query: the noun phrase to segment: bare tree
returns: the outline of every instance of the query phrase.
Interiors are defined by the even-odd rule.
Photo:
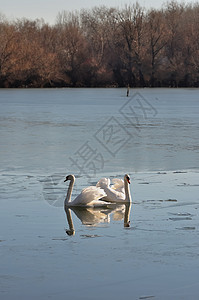
[[[199,86],[199,7],[198,3],[186,5],[171,0],[161,9],[152,9],[147,11],[137,3],[133,5],[127,5],[123,8],[108,8],[103,6],[71,13],[63,11],[58,14],[56,24],[51,26],[45,23],[42,19],[33,21],[25,19],[21,19],[14,22],[7,21],[4,15],[0,14],[0,87],[21,87],[25,86],[34,87],[61,86],[108,86],[112,85],[121,86],[177,86]]]
[[[102,81],[108,80],[111,81],[109,75],[111,76],[112,71],[110,68],[110,56],[114,53],[110,53],[110,49],[113,49],[112,44],[114,32],[115,17],[116,9],[112,8],[107,8],[104,6],[96,7],[89,11],[87,10],[82,10],[81,15],[82,27],[86,38],[88,42],[89,51],[90,55],[90,63],[95,70],[97,76],[97,80]]]
[[[167,29],[167,33],[168,37],[167,36],[166,54],[169,64],[168,63],[169,76],[168,80],[170,81],[170,85],[173,86],[178,86],[179,78],[179,71],[183,69],[183,56],[182,58],[183,41],[184,37],[183,36],[182,26],[181,26],[183,19],[182,20],[184,9],[183,5],[178,3],[174,1],[173,1],[169,3],[168,3],[164,12],[165,16]]]
[[[151,65],[150,84],[152,87],[155,86],[155,81],[157,80],[156,75],[156,73],[158,66],[164,64],[164,58],[165,60],[164,52],[164,48],[167,44],[167,30],[165,22],[164,14],[160,11],[152,10],[148,12],[147,17],[146,24],[147,40],[148,44],[147,46],[149,50],[150,64]]]
[[[7,21],[0,21],[0,85],[2,85],[4,81],[8,80],[8,78],[16,62],[15,55],[14,55],[17,44],[17,34],[13,25],[9,25]]]
[[[57,28],[59,32],[59,35],[57,39],[57,52],[59,60],[62,70],[63,74],[68,77],[69,85],[71,81],[71,85],[75,86],[80,83],[81,77],[81,69],[86,61],[87,53],[87,45],[86,40],[80,26],[80,22],[79,17],[77,14],[62,12],[58,17],[59,22],[57,24]]]
[[[144,15],[144,11],[137,2],[134,6],[126,6],[123,10],[118,12],[118,22],[120,29],[119,35],[120,37],[119,45],[120,45],[122,52],[124,65],[126,66],[128,76],[128,83],[132,86],[136,86],[136,77],[138,77],[138,81],[140,85],[144,85],[144,81],[145,83],[142,67],[142,63],[144,55],[144,41],[143,37],[144,29],[144,21],[145,17]],[[138,73],[138,76],[135,74]]]

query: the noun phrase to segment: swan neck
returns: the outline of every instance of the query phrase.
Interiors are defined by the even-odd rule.
[[[71,178],[67,193],[65,200],[65,204],[66,204],[70,202],[71,202],[71,198],[73,187],[75,180],[73,176],[72,179]]]
[[[126,202],[131,202],[131,197],[129,185],[127,181],[125,179],[124,184],[126,198]]]

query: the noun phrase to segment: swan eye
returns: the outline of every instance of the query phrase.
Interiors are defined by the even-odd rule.
[[[127,181],[130,185],[130,178],[131,177],[127,176]]]

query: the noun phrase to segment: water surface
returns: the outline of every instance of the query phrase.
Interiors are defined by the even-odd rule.
[[[120,299],[126,296],[132,299],[197,299],[199,292],[198,284],[199,266],[198,250],[199,246],[198,216],[199,202],[198,161],[199,147],[199,102],[197,89],[132,89],[127,99],[125,89],[58,89],[8,90],[0,90],[0,223],[1,227],[0,242],[0,299],[94,299],[109,298]],[[128,213],[125,207],[114,206],[98,209],[70,210],[69,214],[64,210],[63,203],[67,188],[67,184],[63,182],[66,175],[73,173],[77,176],[73,194],[74,198],[87,184],[95,184],[100,178],[105,176],[122,178],[127,171],[132,178],[131,191],[133,202]],[[130,227],[125,227],[125,218],[127,214],[130,221]]]

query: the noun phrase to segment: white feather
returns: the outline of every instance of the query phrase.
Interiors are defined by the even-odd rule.
[[[113,185],[110,186],[110,179],[108,178],[103,178],[99,180],[96,186],[102,188],[106,194],[106,196],[101,199],[104,201],[106,201],[114,203],[129,202],[131,202],[131,197],[129,188],[129,184],[127,178],[129,178],[130,177],[126,174],[124,177],[124,180],[116,178],[112,180],[113,184]],[[126,189],[126,193],[125,191]]]
[[[98,187],[94,186],[90,186],[85,188],[84,188],[81,192],[72,202],[73,205],[92,205],[96,204],[96,200],[98,204],[102,204],[102,202],[98,203],[100,201],[98,200],[106,196],[106,194],[104,190]]]
[[[102,201],[101,198],[106,197],[106,193],[105,192],[102,188],[95,186],[91,186],[84,188],[78,196],[72,201],[71,202],[71,198],[73,187],[75,180],[75,176],[73,175],[68,175],[65,181],[71,180],[70,181],[70,182],[66,198],[65,199],[65,205],[68,206],[100,206],[107,205],[107,202]]]

